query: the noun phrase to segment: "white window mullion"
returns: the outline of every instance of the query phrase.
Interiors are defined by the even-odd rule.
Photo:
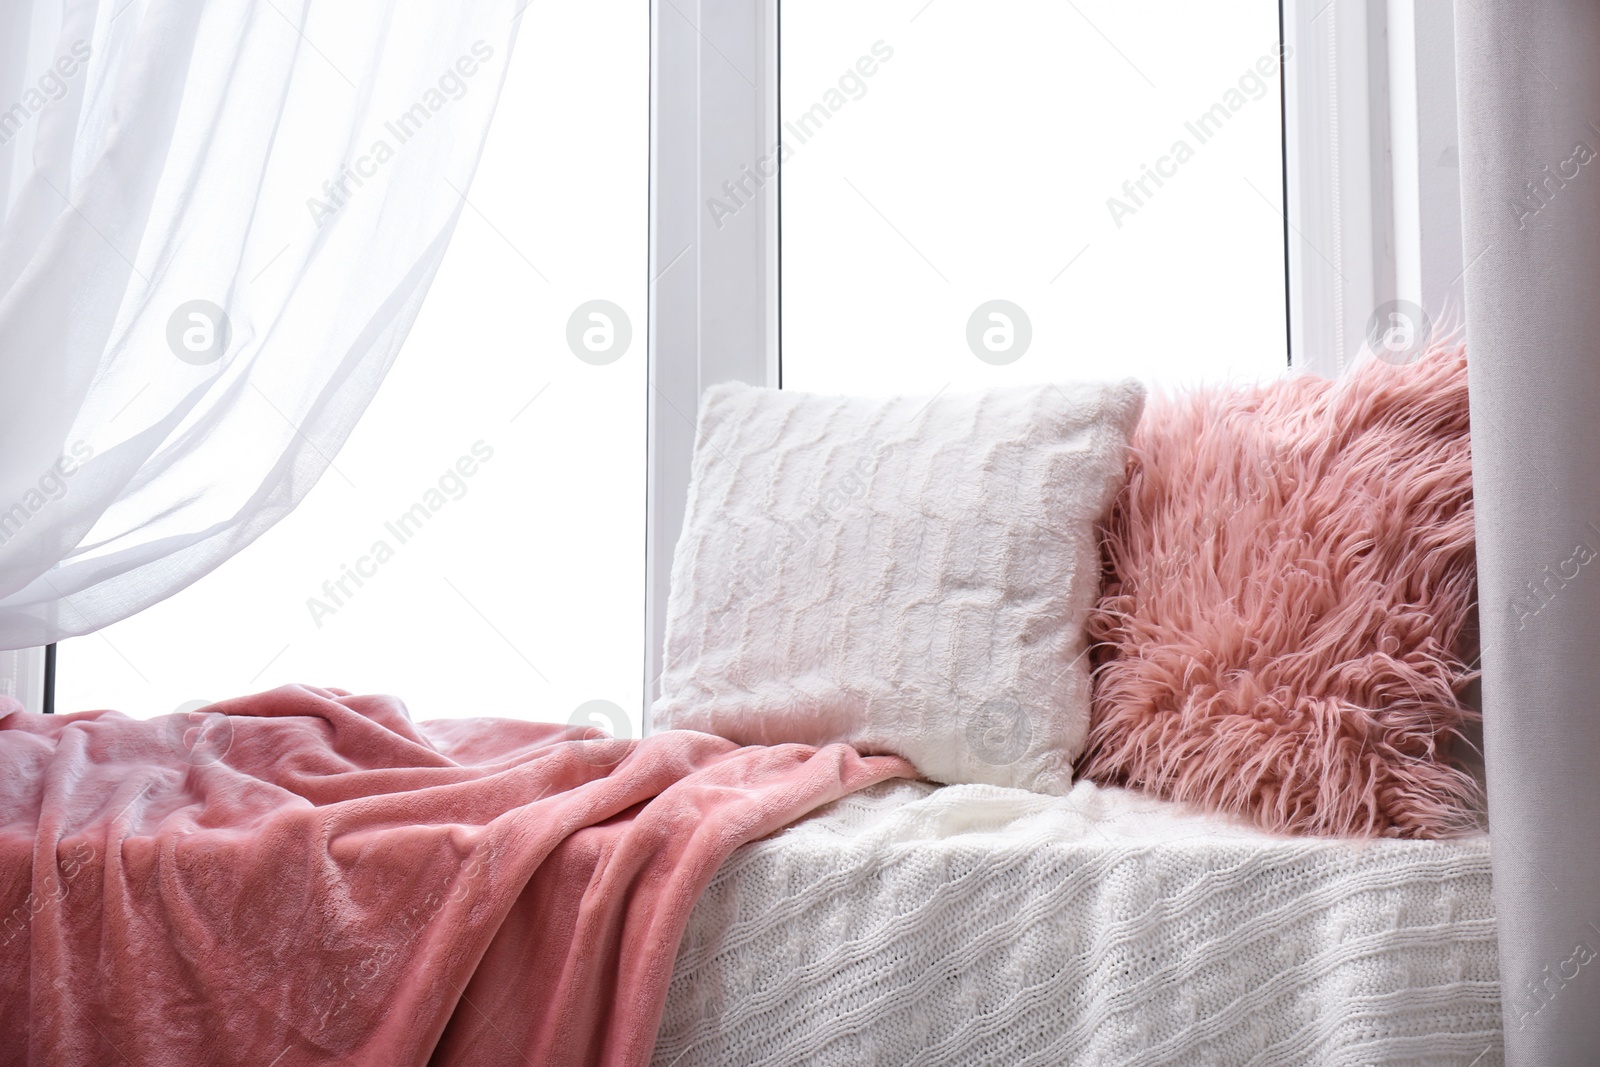
[[[658,692],[672,555],[683,521],[699,394],[706,386],[729,380],[776,386],[778,353],[777,0],[652,0],[650,391],[647,497],[646,711]]]
[[[1390,168],[1382,147],[1387,141],[1387,60],[1382,9],[1372,0],[1332,0],[1327,5],[1288,4],[1285,13],[1285,113],[1287,144],[1291,353],[1295,367],[1334,377],[1341,373],[1361,347],[1367,319],[1392,287]]]
[[[1480,251],[1463,249],[1462,232],[1453,5],[1429,0],[1408,0],[1409,16],[1413,21],[1416,120],[1413,171],[1417,179],[1419,280],[1421,305],[1433,313],[1448,316],[1446,326],[1462,314],[1462,280],[1470,257]]]
[[[1325,4],[1285,4],[1285,38],[1289,54],[1285,67],[1291,331],[1294,366],[1333,377],[1343,372],[1361,350],[1375,322],[1388,321],[1397,301],[1402,315],[1423,315],[1414,325],[1421,337],[1440,326],[1434,319],[1459,314],[1462,266],[1452,7],[1436,0],[1332,0]]]

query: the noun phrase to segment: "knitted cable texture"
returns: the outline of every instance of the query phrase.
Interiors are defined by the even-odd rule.
[[[1061,798],[980,784],[943,787],[902,781],[873,787],[736,853],[716,876],[693,913],[678,955],[654,1060],[659,1067],[711,1064],[993,1064],[1182,1065],[1376,1064],[1489,1066],[1502,1063],[1499,991],[1487,837],[1443,841],[1306,839],[1274,836],[1184,806],[1082,781]]]
[[[697,729],[745,744],[848,742],[864,752],[901,754],[933,781],[1014,786],[1052,794],[1066,793],[1089,729],[1090,679],[1084,622],[1099,593],[1101,563],[1097,528],[1125,479],[1128,439],[1142,410],[1144,389],[1132,380],[1118,383],[1069,383],[888,399],[819,396],[726,383],[708,389],[702,401],[685,522],[674,554],[660,698],[651,713],[657,727]]]

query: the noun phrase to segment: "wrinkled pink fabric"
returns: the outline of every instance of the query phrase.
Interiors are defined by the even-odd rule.
[[[644,1064],[650,1057],[679,940],[690,911],[719,864],[736,848],[866,784],[915,772],[895,757],[863,757],[843,745],[748,747],[682,730],[635,741],[587,740],[584,728],[488,719],[412,723],[399,700],[294,686],[223,702],[201,714],[137,722],[113,711],[49,717],[14,711],[0,718],[0,1061],[9,1064],[419,1064]]]

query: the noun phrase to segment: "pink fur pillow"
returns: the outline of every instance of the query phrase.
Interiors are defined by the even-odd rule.
[[[1450,749],[1472,713],[1456,695],[1472,677],[1456,650],[1476,590],[1465,356],[1456,346],[1436,349],[1409,366],[1371,361],[1337,382],[1303,375],[1261,387],[1204,391],[1151,401],[1134,438],[1128,483],[1107,523],[1105,593],[1090,620],[1097,666],[1090,737],[1078,772],[1096,782],[1122,784],[1242,816],[1269,830],[1309,834],[1438,837],[1471,827],[1479,794],[1474,778],[1451,762]]]

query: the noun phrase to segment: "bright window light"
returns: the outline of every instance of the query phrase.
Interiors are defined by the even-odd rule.
[[[827,392],[924,392],[1056,379],[1133,376],[1164,385],[1277,376],[1287,365],[1278,5],[1264,0],[1211,3],[1023,0],[984,4],[955,0],[808,0],[781,5],[781,113],[788,156],[782,170],[782,359],[784,387]]]
[[[58,711],[111,707],[142,717],[291,682],[401,695],[415,720],[481,715],[592,723],[639,735],[643,637],[649,77],[648,4],[599,0],[587,4],[529,4],[483,161],[442,267],[394,369],[332,467],[292,516],[194,586],[120,624],[58,646]],[[621,712],[614,724],[593,717],[610,706]]]

